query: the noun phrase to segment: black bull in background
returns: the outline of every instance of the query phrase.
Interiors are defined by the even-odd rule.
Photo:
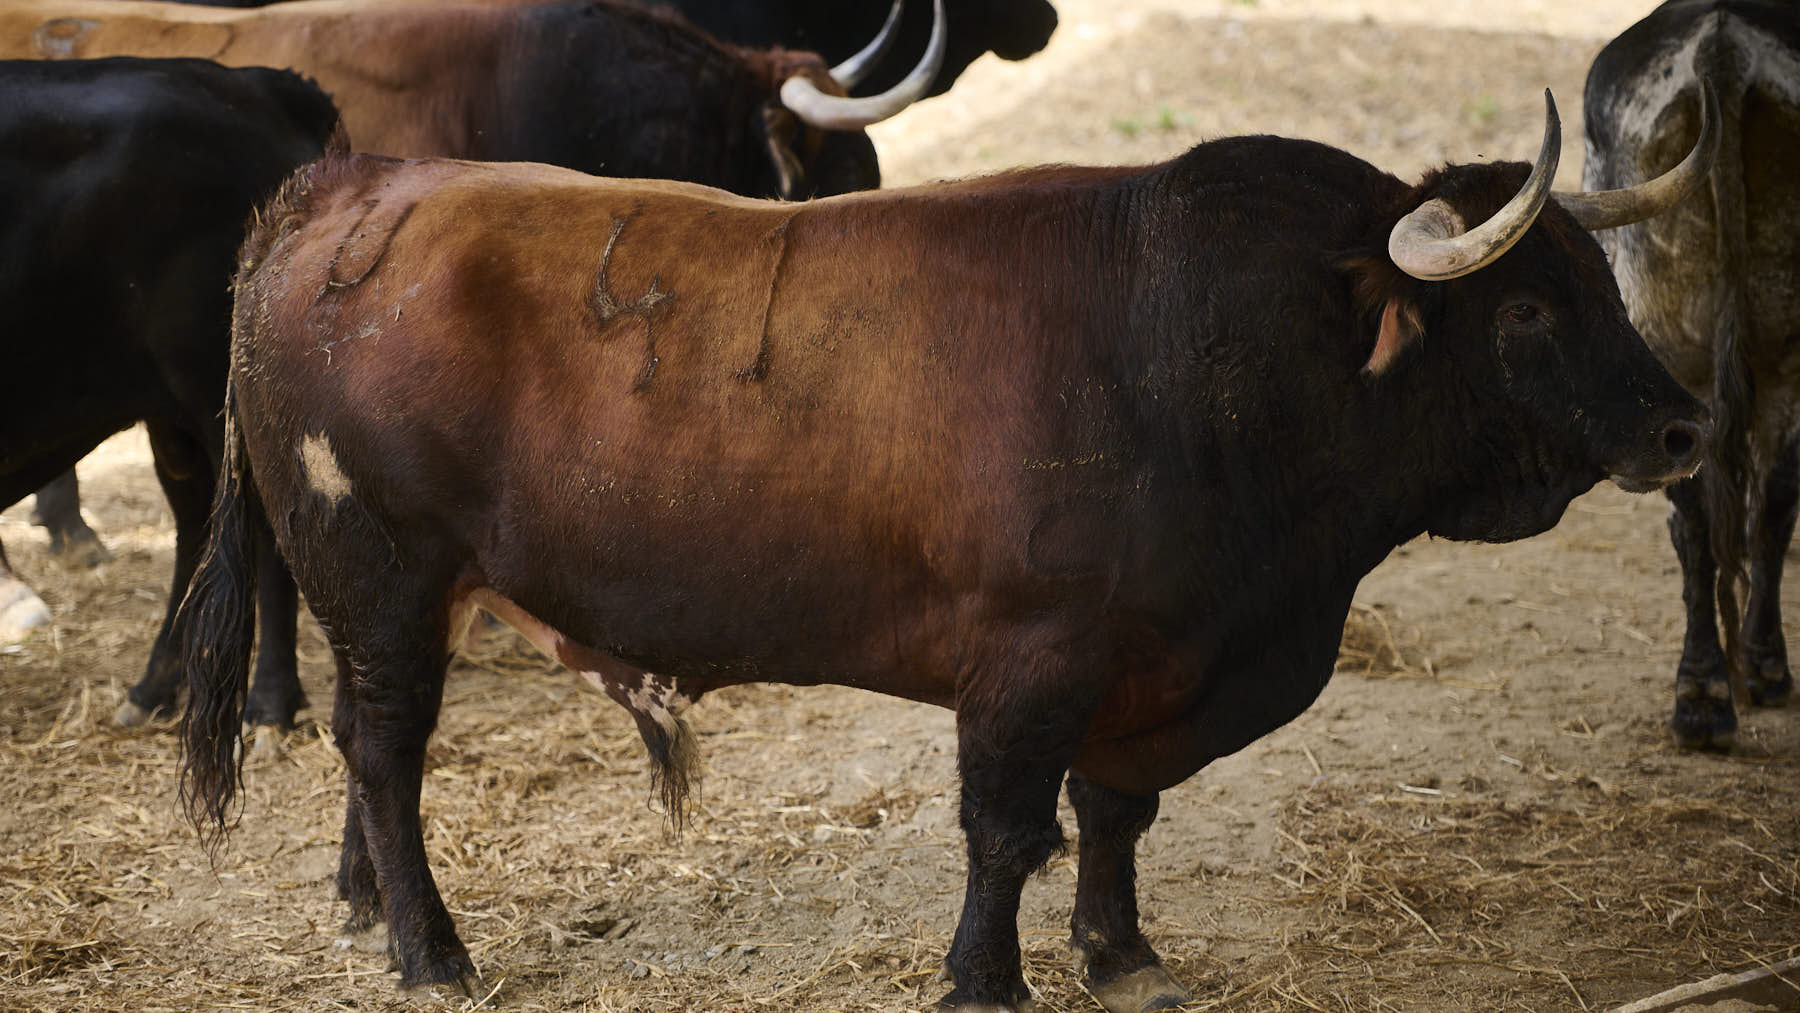
[[[227,11],[154,3],[17,0],[0,9],[0,54],[52,57],[136,54],[212,56],[227,64],[277,65],[303,71],[331,92],[353,144],[361,150],[545,162],[603,174],[695,180],[749,195],[800,197],[876,187],[880,180],[874,149],[862,128],[901,110],[919,96],[938,70],[946,44],[941,3],[914,3],[933,14],[933,30],[906,79],[880,95],[847,100],[841,91],[864,77],[894,34],[878,31],[863,52],[829,68],[815,54],[722,46],[674,15],[628,5],[570,0],[497,6],[367,7],[330,2],[295,2],[260,11]],[[264,654],[248,720],[257,725],[290,726],[304,701],[292,657],[294,607],[263,609]],[[179,287],[160,288],[161,307],[185,319],[212,319],[213,363],[222,363],[227,321],[222,295],[232,262],[226,257],[213,278],[194,275],[189,306],[178,306]],[[172,702],[182,675],[164,637],[115,718],[134,725]],[[43,502],[54,538],[76,545],[98,545],[80,521],[71,471]],[[116,400],[79,420],[81,454],[98,442],[84,435],[92,428],[106,435],[142,417],[126,407],[142,399]],[[134,375],[153,390],[171,364],[139,355],[91,367],[123,382]],[[178,544],[198,547],[203,519],[177,505]],[[17,594],[21,611],[37,600],[21,583],[0,583],[0,610]],[[164,460],[167,441],[152,439],[159,472],[193,472],[187,464]],[[213,393],[212,413],[222,390],[214,376],[198,375],[180,381]],[[91,228],[70,230],[63,242],[107,241]],[[181,244],[178,219],[157,225],[163,241]],[[101,255],[89,274],[126,269]],[[53,343],[41,353],[51,359],[81,353]],[[193,559],[178,551],[177,578],[182,585]],[[263,592],[272,606],[285,594],[273,578]],[[24,113],[33,97],[23,92],[7,100]],[[64,416],[48,408],[40,421],[62,425]],[[243,199],[232,212],[241,223],[252,203]],[[110,385],[96,385],[84,398],[105,398]],[[210,465],[198,481],[210,486]]]
[[[676,813],[695,746],[681,711],[707,691],[743,682],[844,683],[955,709],[968,894],[947,960],[951,1008],[1028,1009],[1015,924],[1023,881],[1063,843],[1055,803],[1065,780],[1081,829],[1071,942],[1088,988],[1114,1013],[1171,1007],[1188,998],[1139,930],[1134,851],[1165,789],[1299,715],[1329,679],[1355,586],[1393,547],[1421,534],[1502,542],[1547,530],[1597,480],[1650,490],[1692,475],[1706,435],[1706,410],[1663,370],[1630,323],[1601,250],[1587,231],[1660,210],[1703,176],[1717,136],[1711,124],[1672,176],[1637,191],[1551,195],[1560,137],[1552,104],[1538,162],[1446,166],[1413,187],[1336,148],[1267,136],[1218,140],[1151,167],[1041,169],[794,205],[750,201],[690,185],[591,179],[547,167],[331,156],[294,177],[248,241],[236,288],[226,456],[207,558],[190,588],[185,797],[203,832],[221,833],[236,792],[254,605],[249,535],[269,521],[338,663],[333,732],[346,760],[348,802],[338,883],[354,930],[384,933],[405,984],[443,983],[485,994],[428,870],[419,806],[422,771],[450,660],[476,607],[494,612],[631,711]]]
[[[1717,94],[1722,111],[1720,154],[1707,188],[1668,214],[1602,235],[1631,317],[1658,356],[1685,387],[1708,401],[1717,422],[1706,465],[1696,477],[1670,487],[1670,531],[1682,568],[1687,628],[1677,679],[1672,727],[1678,742],[1691,747],[1730,748],[1738,726],[1729,683],[1750,703],[1779,706],[1793,691],[1779,602],[1783,566],[1800,496],[1800,4],[1767,0],[1678,0],[1662,6],[1602,49],[1586,83],[1587,185],[1614,186],[1673,156],[1697,134],[1702,80]]]
[[[0,306],[7,320],[0,332],[0,505],[14,504],[116,431],[145,421],[160,482],[177,522],[176,560],[169,617],[199,556],[220,447],[230,278],[246,220],[296,167],[319,156],[338,120],[325,94],[295,74],[262,68],[228,69],[208,61],[120,59],[73,62],[0,61]],[[268,612],[290,620],[272,625],[269,653],[292,660],[293,592],[272,549],[264,554]],[[172,691],[181,676],[167,616],[153,647],[152,676]],[[0,549],[0,627],[8,605],[38,600],[9,572]]]

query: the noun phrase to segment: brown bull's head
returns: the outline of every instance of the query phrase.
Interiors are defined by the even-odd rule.
[[[1358,296],[1367,319],[1376,320],[1376,340],[1364,371],[1375,379],[1402,366],[1413,346],[1439,342],[1438,353],[1459,360],[1457,376],[1490,403],[1475,406],[1471,451],[1490,440],[1493,429],[1512,427],[1520,438],[1492,442],[1533,448],[1522,457],[1499,464],[1517,494],[1483,505],[1479,511],[1449,510],[1431,525],[1434,533],[1461,538],[1514,538],[1550,526],[1567,502],[1551,476],[1587,477],[1571,493],[1604,476],[1635,492],[1655,488],[1693,474],[1707,434],[1707,413],[1656,361],[1629,320],[1604,256],[1584,227],[1611,227],[1658,213],[1683,197],[1707,173],[1717,138],[1717,112],[1708,108],[1696,148],[1680,166],[1656,180],[1623,191],[1554,195],[1551,188],[1561,145],[1555,105],[1546,92],[1547,122],[1541,153],[1529,171],[1517,163],[1454,166],[1429,174],[1413,192],[1387,237],[1388,262],[1358,264]]]

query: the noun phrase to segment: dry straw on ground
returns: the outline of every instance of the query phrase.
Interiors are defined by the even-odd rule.
[[[651,806],[641,749],[631,725],[501,630],[457,664],[424,796],[430,857],[478,965],[502,970],[498,997],[506,1009],[669,1010],[906,1009],[933,1002],[961,858],[946,783],[873,785],[849,799],[789,771],[738,770],[745,757],[776,757],[797,713],[787,691],[752,686],[706,700],[701,735],[715,761],[687,836],[675,841]],[[1438,1008],[1592,1008],[1603,999],[1586,981],[1617,967],[1663,962],[1672,980],[1788,955],[1800,876],[1795,807],[1647,795],[1536,765],[1534,775],[1562,785],[1557,804],[1512,805],[1467,786],[1324,785],[1281,804],[1277,852],[1266,868],[1194,870],[1218,894],[1225,918],[1174,911],[1149,926],[1176,973],[1196,987],[1197,1010],[1396,1009],[1429,995]],[[6,729],[5,847],[0,849],[0,1010],[110,1011],[129,995],[136,1009],[459,1009],[463,999],[396,996],[382,955],[336,949],[333,930],[343,912],[330,899],[342,761],[316,723],[287,737],[281,756],[251,763],[244,819],[215,876],[174,807],[175,743],[166,726],[143,733],[108,729],[108,691],[38,678],[20,683]],[[1070,971],[1061,928],[1025,925],[1026,973],[1050,1012],[1093,1009]],[[924,917],[860,896],[857,880],[917,868],[935,883],[937,913]],[[1402,656],[1391,622],[1359,608],[1343,664]],[[311,634],[305,652],[309,672],[324,669],[323,645]],[[1061,886],[1073,871],[1065,855],[1046,874]]]

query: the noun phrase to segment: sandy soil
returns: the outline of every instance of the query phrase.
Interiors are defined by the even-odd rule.
[[[1796,721],[1783,711],[1749,714],[1736,756],[1678,754],[1664,731],[1681,632],[1676,566],[1664,532],[1665,502],[1604,487],[1578,501],[1554,532],[1507,547],[1421,541],[1398,549],[1360,588],[1357,645],[1320,701],[1298,721],[1170,791],[1141,852],[1147,932],[1205,1009],[1600,1009],[1689,979],[1791,955],[1796,941]],[[641,750],[624,715],[499,632],[455,670],[423,803],[436,876],[502,1008],[521,1010],[890,1010],[928,1008],[942,990],[932,979],[960,906],[962,871],[949,714],[849,690],[748,687],[708,698],[694,715],[709,767],[698,812],[678,839],[650,807]],[[329,896],[341,810],[341,769],[318,706],[277,758],[253,762],[242,827],[211,867],[175,809],[175,742],[167,727],[115,732],[106,719],[141,665],[159,615],[174,537],[137,432],[115,439],[81,466],[90,517],[120,558],[91,573],[58,570],[21,504],[0,515],[0,540],[57,613],[51,631],[0,653],[0,1010],[437,1009],[459,1001],[398,993],[381,957],[332,945],[343,911]],[[1442,159],[1532,156],[1541,126],[1540,89],[1555,88],[1570,143],[1563,182],[1579,177],[1579,86],[1592,53],[1649,5],[1325,0],[1214,2],[1063,0],[1064,26],[1048,51],[1026,64],[979,63],[953,93],[877,129],[890,183],[1041,161],[1118,162],[1159,158],[1206,137],[1256,130],[1310,136],[1344,146],[1405,176]],[[1075,873],[1064,857],[1029,886],[1020,922],[1032,983],[1049,1011],[1096,1009],[1067,967],[1064,942]],[[321,638],[307,625],[302,675],[316,704],[329,701],[331,674]]]

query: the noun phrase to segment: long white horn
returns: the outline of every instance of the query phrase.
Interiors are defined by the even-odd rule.
[[[1667,210],[1694,189],[1709,173],[1716,156],[1720,134],[1717,98],[1703,78],[1699,83],[1701,107],[1699,134],[1692,149],[1682,162],[1656,178],[1630,187],[1603,191],[1553,192],[1554,199],[1587,230],[1609,229],[1646,219]]]
[[[864,79],[885,54],[891,44],[904,7],[904,0],[894,0],[887,18],[874,39],[855,54],[830,69],[829,73],[833,80],[847,93]]]
[[[804,76],[796,75],[785,81],[779,91],[782,104],[805,122],[822,129],[843,130],[858,130],[896,114],[921,97],[935,79],[942,66],[946,43],[945,20],[942,0],[934,0],[934,23],[924,57],[909,75],[893,87],[878,95],[859,98],[826,95]]]
[[[1469,230],[1460,216],[1445,200],[1433,198],[1399,220],[1390,233],[1388,247],[1391,260],[1406,274],[1427,281],[1447,280],[1474,272],[1499,258],[1528,231],[1548,198],[1560,154],[1560,122],[1552,96],[1546,88],[1546,129],[1538,157],[1522,189],[1490,219]]]

